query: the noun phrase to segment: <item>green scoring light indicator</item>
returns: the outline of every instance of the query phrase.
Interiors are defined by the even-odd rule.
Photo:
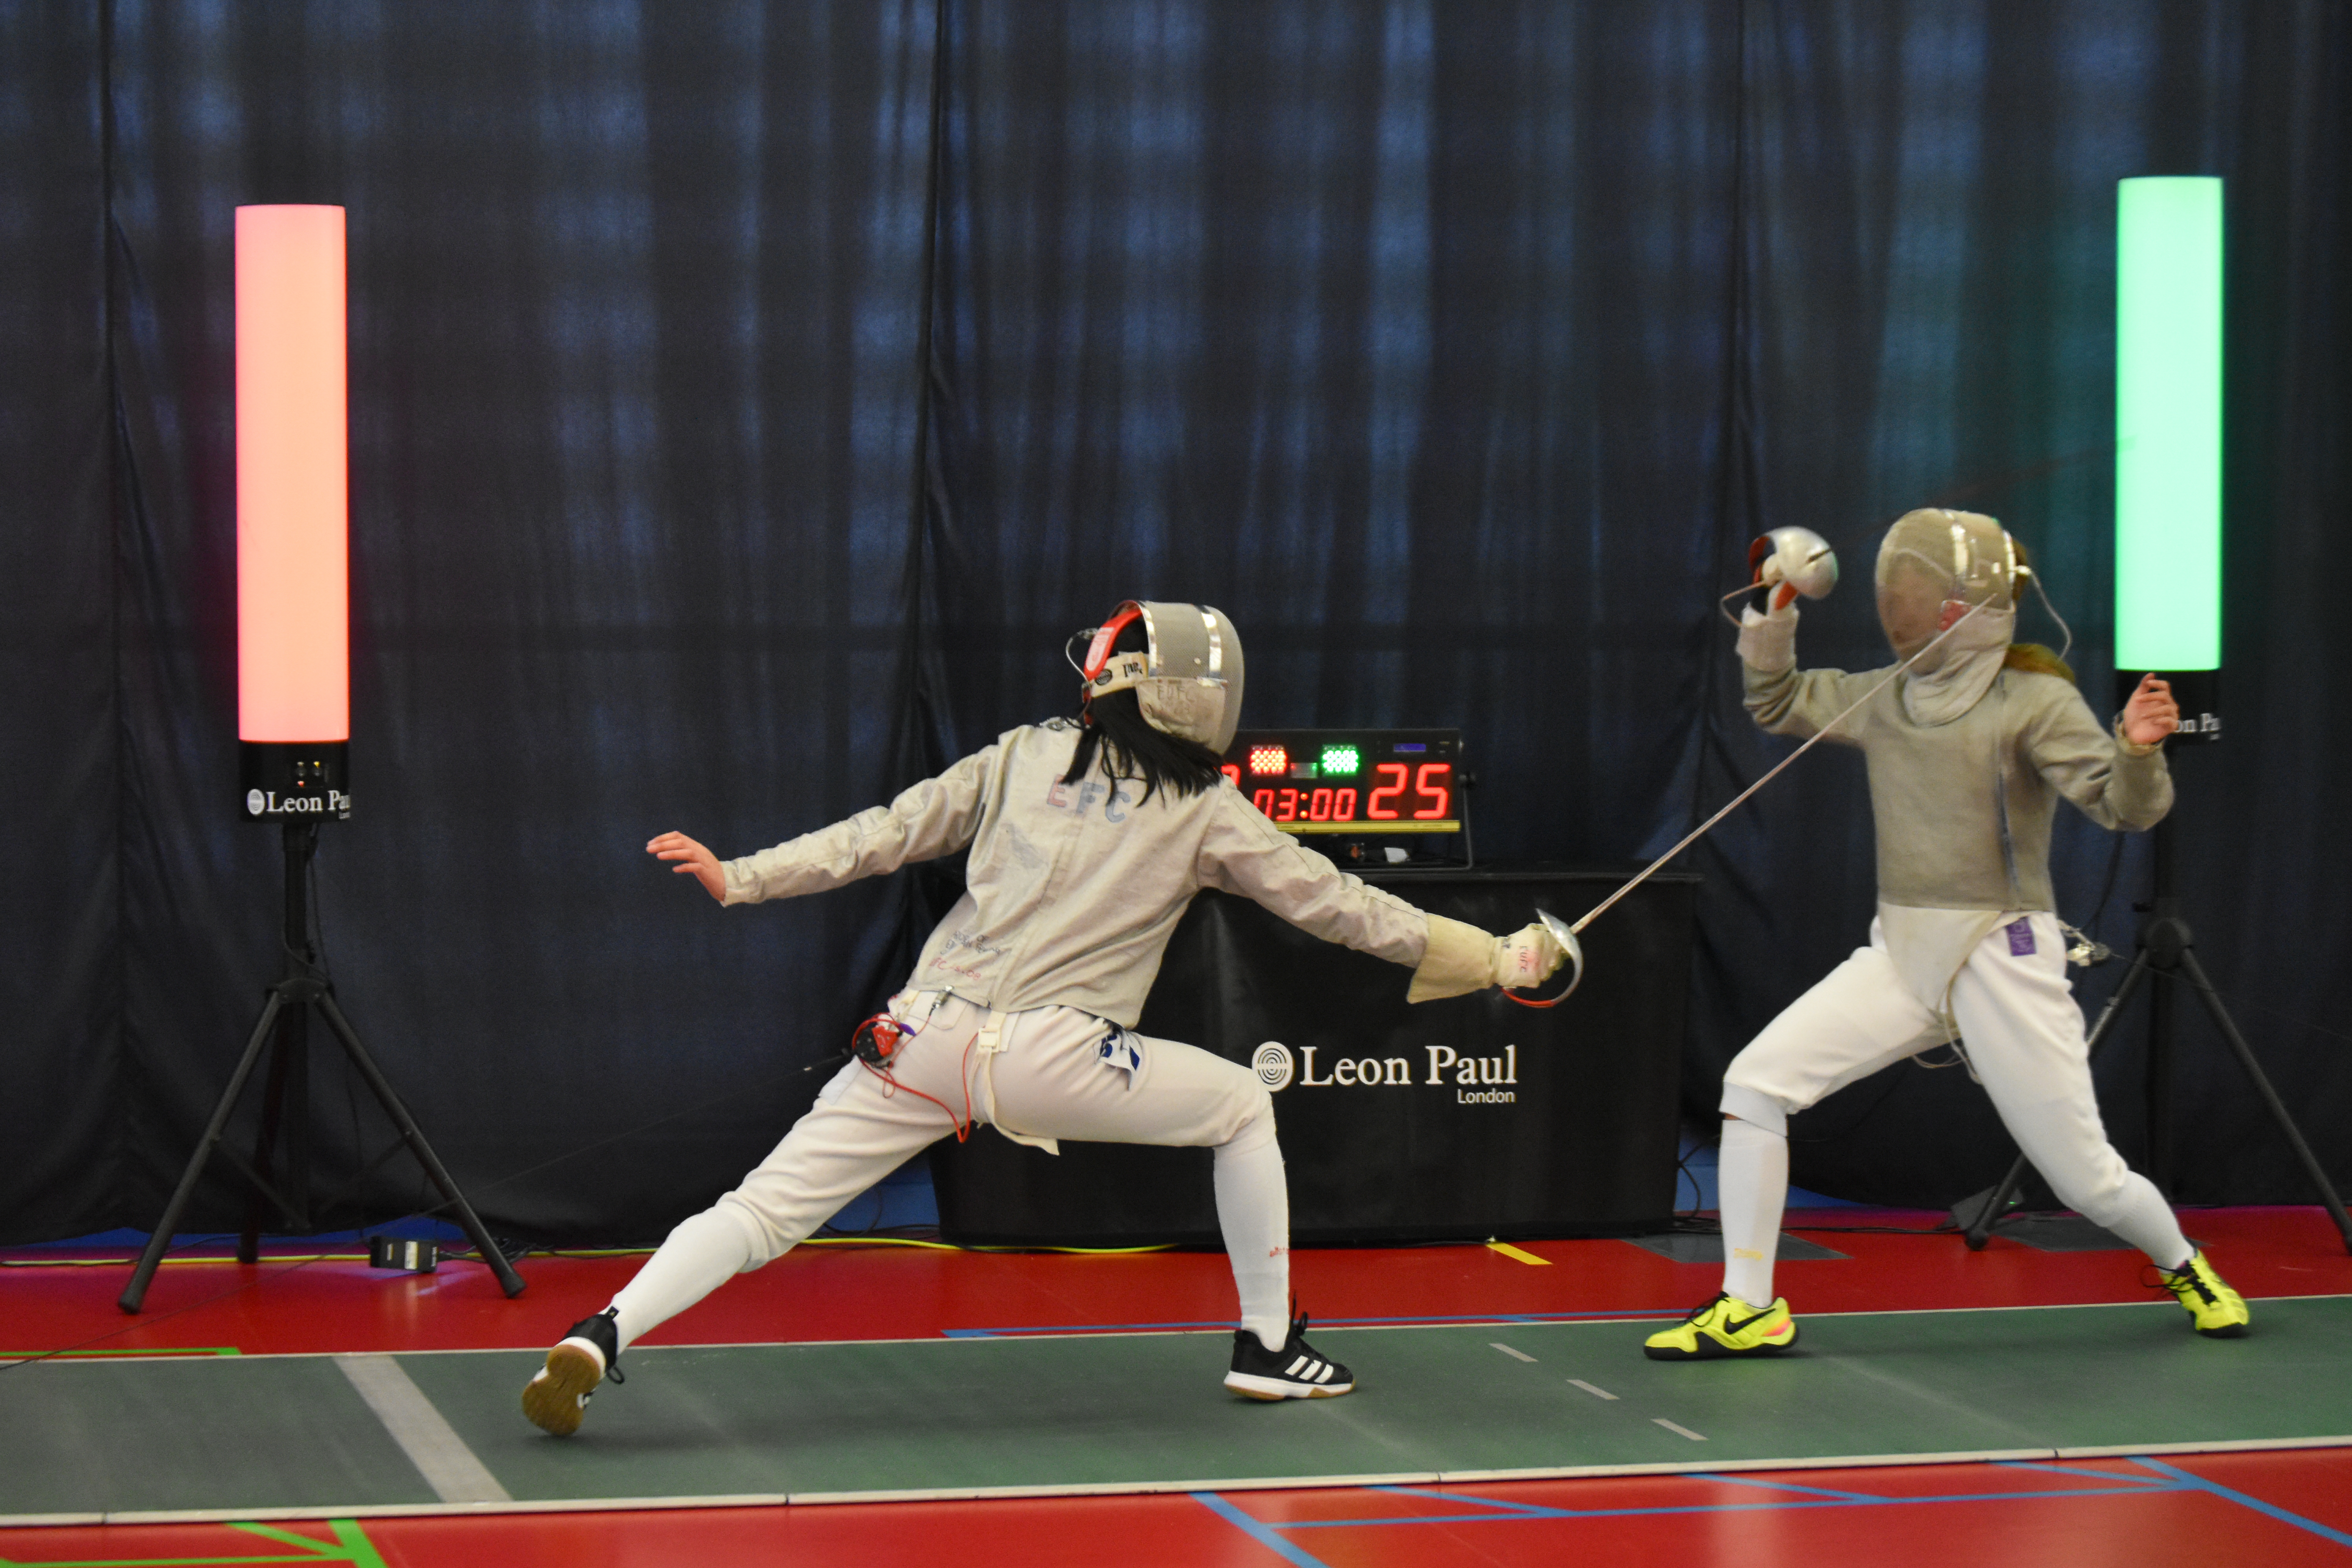
[[[2222,389],[2222,181],[2212,177],[2137,177],[2118,183],[2116,401],[2116,668],[2120,670],[2209,670],[2220,668]]]
[[[1319,759],[1319,773],[1324,776],[1338,775],[1352,775],[1360,772],[1361,760],[1360,749],[1352,744],[1329,744],[1322,748]]]

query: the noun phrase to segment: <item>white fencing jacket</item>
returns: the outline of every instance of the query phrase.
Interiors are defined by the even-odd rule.
[[[1018,728],[890,803],[723,866],[730,906],[820,891],[970,847],[966,892],[928,940],[908,989],[949,992],[1003,1013],[1060,1004],[1129,1026],[1136,1023],[1172,931],[1195,893],[1206,887],[1244,895],[1313,934],[1412,968],[1423,965],[1433,919],[1396,896],[1367,886],[1276,827],[1227,781],[1191,797],[1156,790],[1147,802],[1138,780],[1108,781],[1099,763],[1080,784],[1065,784],[1079,732],[1066,721]],[[1483,973],[1437,992],[1446,994],[1487,983]]]

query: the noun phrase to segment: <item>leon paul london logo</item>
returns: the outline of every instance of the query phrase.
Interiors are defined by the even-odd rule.
[[[1338,1057],[1318,1069],[1318,1047],[1301,1047],[1295,1055],[1289,1047],[1270,1041],[1259,1047],[1250,1065],[1269,1090],[1280,1090],[1295,1081],[1302,1088],[1453,1087],[1457,1104],[1507,1104],[1516,1103],[1517,1045],[1507,1045],[1502,1055],[1494,1057],[1464,1056],[1446,1045],[1424,1046],[1425,1062],[1417,1064],[1409,1057]]]
[[[284,815],[348,816],[351,797],[343,791],[330,789],[322,795],[301,794],[281,794],[252,787],[247,792],[245,802],[248,816],[255,816]]]

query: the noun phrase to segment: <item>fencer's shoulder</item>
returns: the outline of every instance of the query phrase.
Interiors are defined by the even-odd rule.
[[[2004,731],[2030,744],[2095,745],[2107,731],[2075,683],[2056,674],[2010,668],[2002,671]]]
[[[1074,721],[1057,717],[1029,724],[1019,725],[1000,733],[994,743],[995,748],[1007,752],[1049,745],[1066,751],[1072,743],[1079,727]]]
[[[2088,703],[2074,680],[2054,673],[2011,667],[2002,670],[2001,679],[2011,700],[2034,711],[2079,711],[2089,714]]]
[[[1049,725],[1018,726],[1001,733],[993,742],[964,755],[942,770],[931,783],[991,777],[1015,764],[1026,755],[1034,755],[1039,741],[1051,738]],[[1066,758],[1068,741],[1061,742]]]

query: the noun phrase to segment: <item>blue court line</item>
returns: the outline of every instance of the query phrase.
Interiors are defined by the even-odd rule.
[[[1995,1461],[2005,1468],[2034,1470],[2107,1481],[2129,1481],[2158,1489],[2179,1489],[2159,1477],[2138,1477],[2111,1470],[2088,1470],[2053,1461]]]
[[[1638,1517],[1809,1510],[2117,1496],[2145,1497],[2184,1488],[2133,1486],[1895,1497],[1857,1496],[1851,1500],[1832,1497],[1729,1504],[1702,1504],[1591,1510],[1521,1507],[1510,1511],[1375,1516],[1295,1522],[1266,1528],[1286,1530],[1475,1522],[1513,1522],[1546,1520],[1577,1521]],[[1462,1494],[1444,1494],[1452,1500],[1501,1509],[1513,1506]],[[1676,1479],[1722,1480],[1722,1476],[1685,1474]]]
[[[2130,1461],[2171,1479],[2173,1489],[2192,1489],[2207,1492],[2307,1531],[2336,1544],[2352,1548],[2352,1535],[2299,1515],[2286,1509],[2146,1456],[2134,1456]]]
[[[1244,1532],[1259,1543],[1300,1568],[1328,1568],[1323,1562],[1280,1535],[1278,1527],[1255,1518],[1217,1494],[1210,1492],[1193,1492],[1192,1498]]]
[[[1430,1488],[1401,1486],[1371,1486],[1366,1489],[1390,1495],[1423,1497],[1451,1502],[1465,1502],[1498,1510],[1506,1517],[1513,1513],[1538,1513],[1546,1511],[1547,1505],[1517,1502],[1505,1500],[1473,1497]]]
[[[1534,1325],[1590,1320],[1645,1321],[1653,1319],[1677,1320],[1688,1316],[1685,1309],[1622,1309],[1554,1313],[1496,1313],[1313,1319],[1315,1326],[1329,1328],[1376,1326],[1441,1326],[1450,1324]],[[1170,1331],[1190,1330],[1231,1330],[1236,1326],[1234,1320],[1113,1323],[1071,1323],[941,1330],[942,1337],[963,1339],[1054,1333]]]
[[[1707,1472],[1697,1478],[1719,1483],[1802,1494],[1861,1503],[1886,1501],[1883,1495],[1864,1493],[1846,1489],[1824,1489],[1749,1476]]]
[[[1689,1472],[1683,1479],[1806,1494],[1783,1500],[1609,1509],[1569,1509],[1424,1488],[1392,1486],[1363,1489],[1386,1495],[1427,1498],[1487,1511],[1375,1516],[1274,1523],[1254,1518],[1215,1494],[1191,1495],[1300,1568],[1321,1568],[1318,1562],[1281,1537],[1281,1531],[1382,1526],[1583,1520],[2074,1499],[2091,1497],[2142,1497],[2185,1491],[2203,1491],[2301,1529],[2338,1545],[2352,1546],[2352,1536],[2267,1501],[2147,1457],[2132,1457],[2131,1462],[2158,1473],[2147,1478],[2030,1461],[2000,1461],[2000,1468],[2054,1473],[2102,1483],[2059,1489],[1891,1496],[1831,1490],[1745,1476],[1711,1472]]]

